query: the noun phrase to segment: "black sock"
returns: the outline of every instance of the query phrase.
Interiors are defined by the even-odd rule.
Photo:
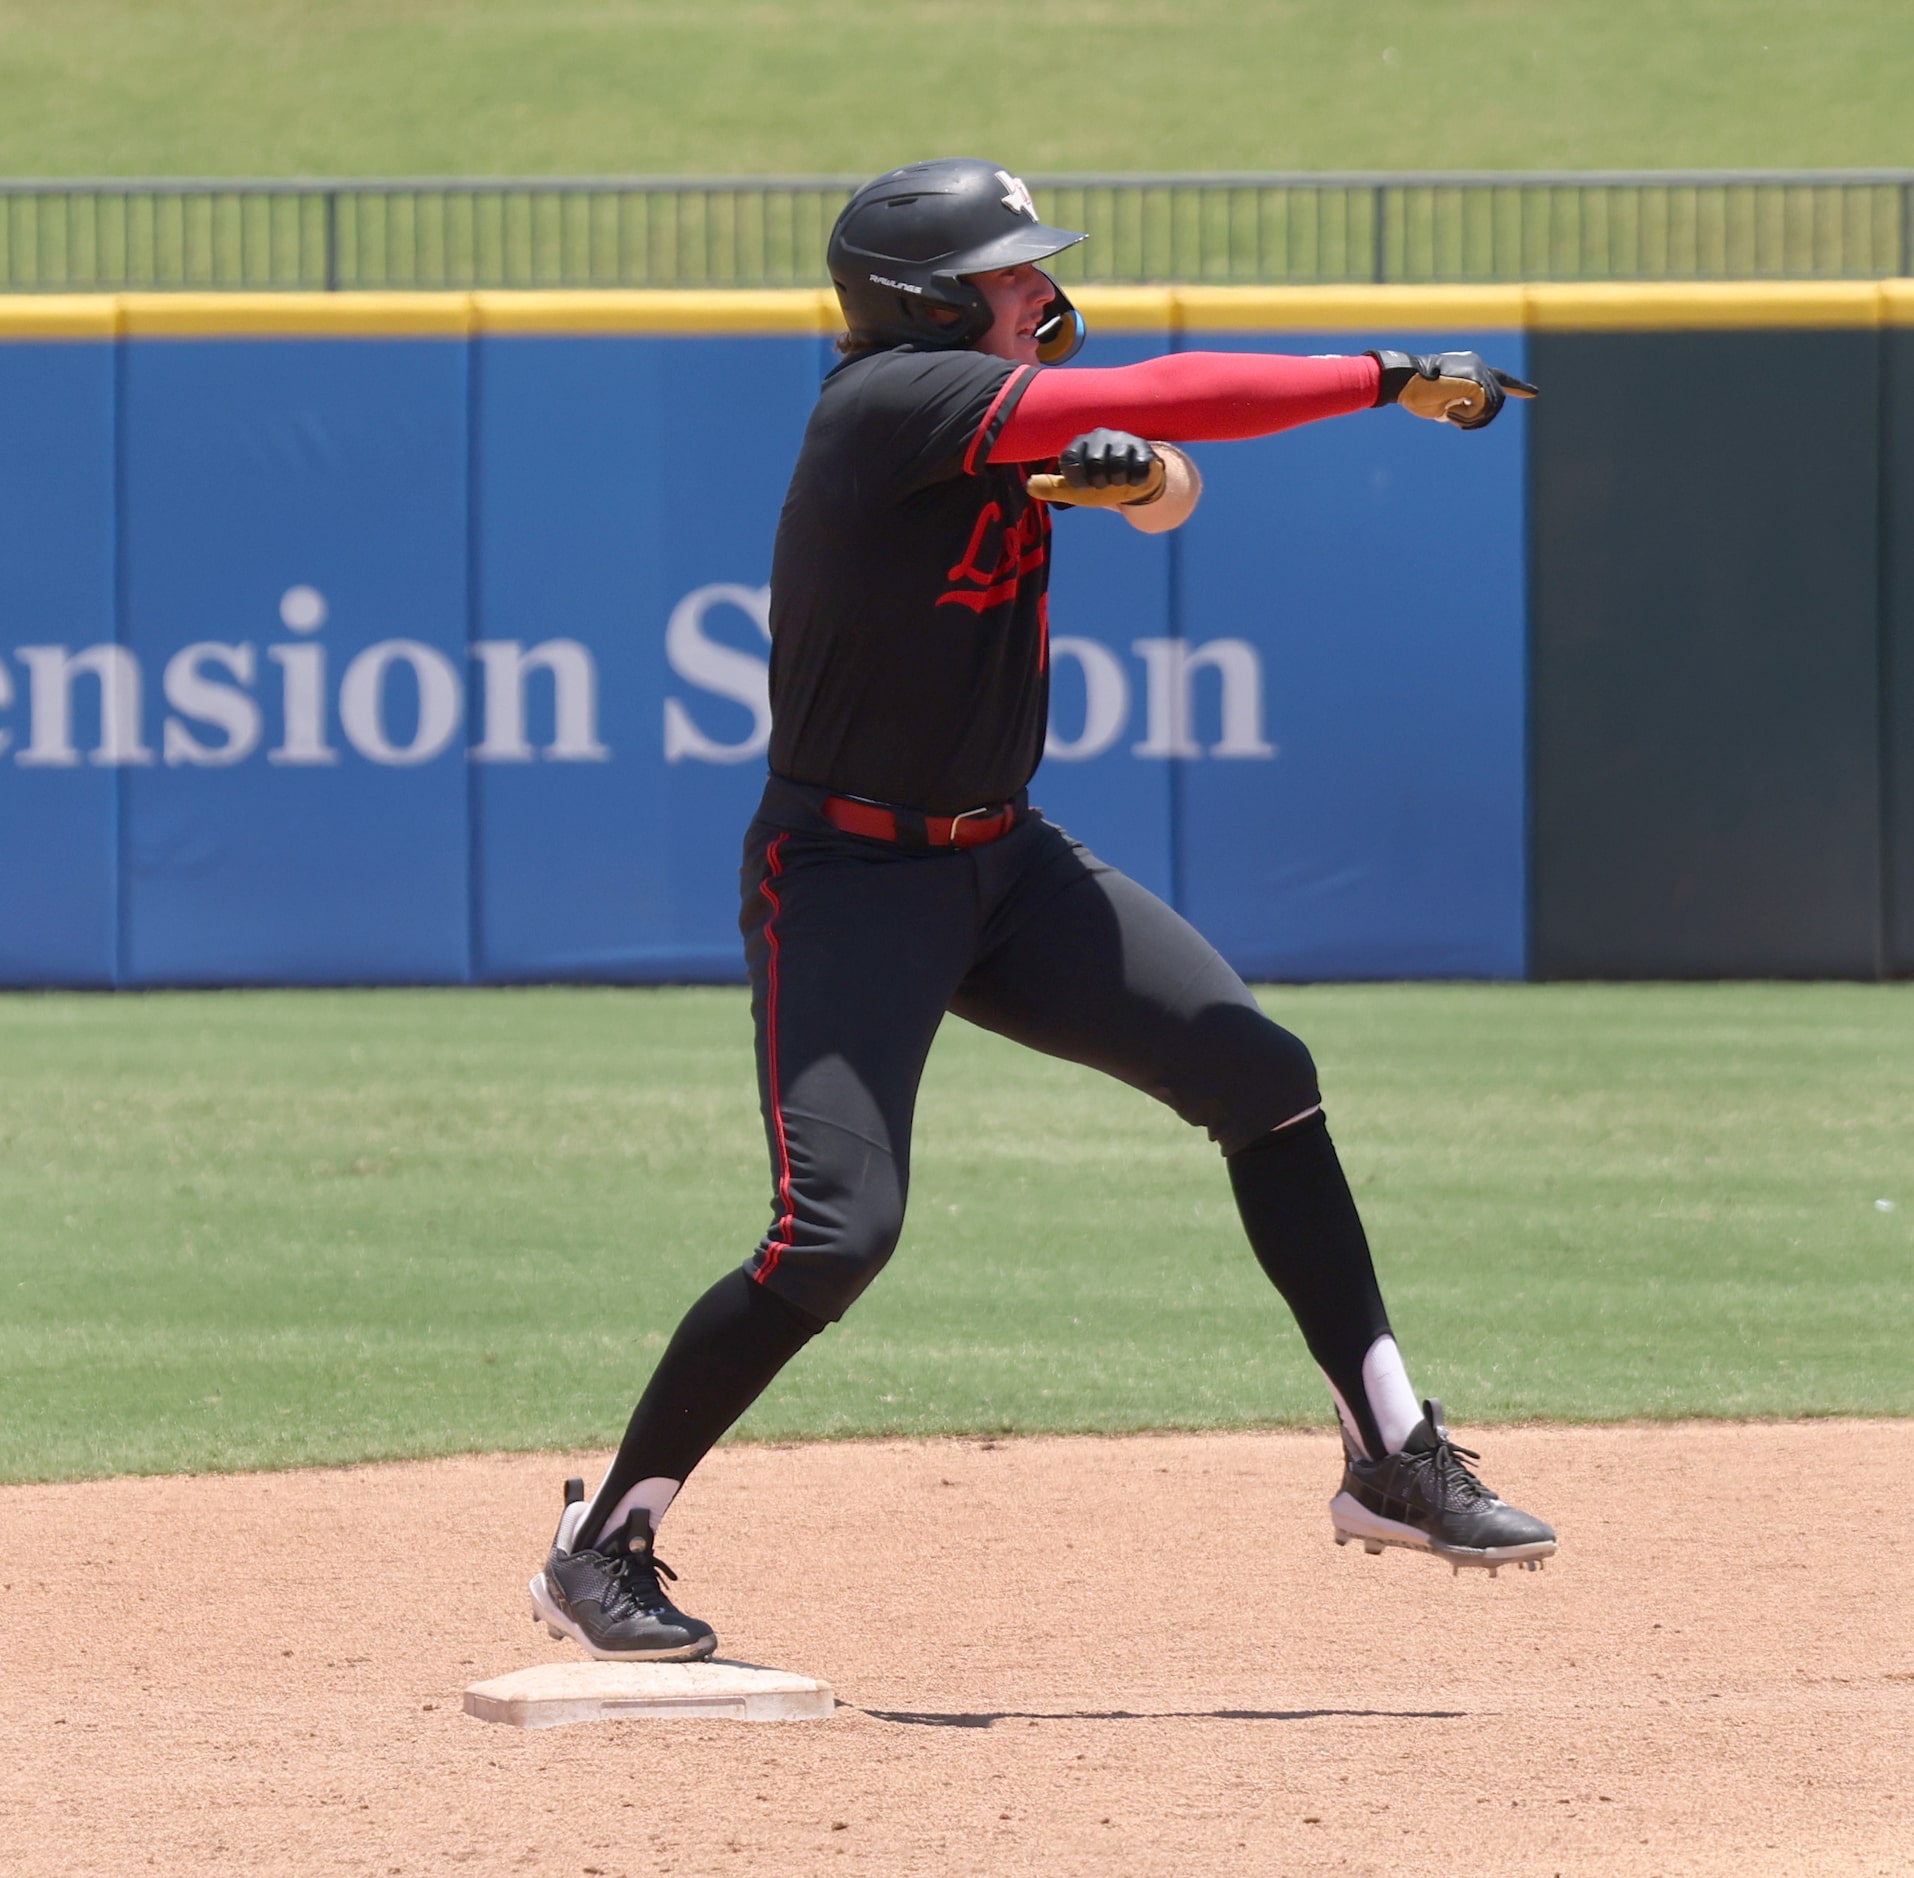
[[[824,1323],[784,1301],[737,1268],[718,1281],[687,1311],[636,1406],[619,1451],[572,1543],[585,1547],[600,1537],[601,1523],[637,1483],[658,1476],[680,1483]]]
[[[1322,1113],[1265,1136],[1227,1159],[1227,1165],[1241,1218],[1257,1259],[1290,1308],[1311,1353],[1357,1422],[1360,1439],[1371,1458],[1386,1452],[1364,1385],[1362,1362],[1378,1338],[1391,1334],[1365,1234]]]

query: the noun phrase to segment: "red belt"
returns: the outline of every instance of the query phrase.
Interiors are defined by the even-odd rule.
[[[1016,820],[1016,804],[1010,803],[970,810],[953,817],[932,816],[841,796],[828,796],[822,804],[822,813],[833,825],[844,832],[903,845],[965,849],[990,843],[1009,833]]]

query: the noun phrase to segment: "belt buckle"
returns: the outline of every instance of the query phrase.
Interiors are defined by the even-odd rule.
[[[994,805],[988,805],[961,812],[950,819],[949,845],[954,849],[958,846],[958,831],[961,824],[968,820],[977,818],[994,819],[1001,815],[1007,805],[1001,803]]]

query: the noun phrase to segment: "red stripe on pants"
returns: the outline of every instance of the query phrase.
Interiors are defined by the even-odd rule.
[[[785,1251],[789,1250],[795,1222],[791,1188],[791,1167],[780,1093],[778,1045],[778,1013],[780,974],[780,941],[775,927],[782,905],[772,884],[782,873],[781,850],[788,836],[780,833],[769,845],[766,855],[768,873],[760,888],[772,909],[764,928],[768,949],[767,1027],[767,1077],[778,1166],[777,1199],[783,1211],[765,1245],[763,1258],[754,1276],[761,1285],[775,1269]]]

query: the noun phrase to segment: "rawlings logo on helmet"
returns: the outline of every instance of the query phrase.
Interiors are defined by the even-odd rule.
[[[1004,206],[1035,221],[1040,219],[1029,189],[1022,180],[1001,169],[996,172],[998,179],[1004,186],[1006,192],[1002,199]]]

